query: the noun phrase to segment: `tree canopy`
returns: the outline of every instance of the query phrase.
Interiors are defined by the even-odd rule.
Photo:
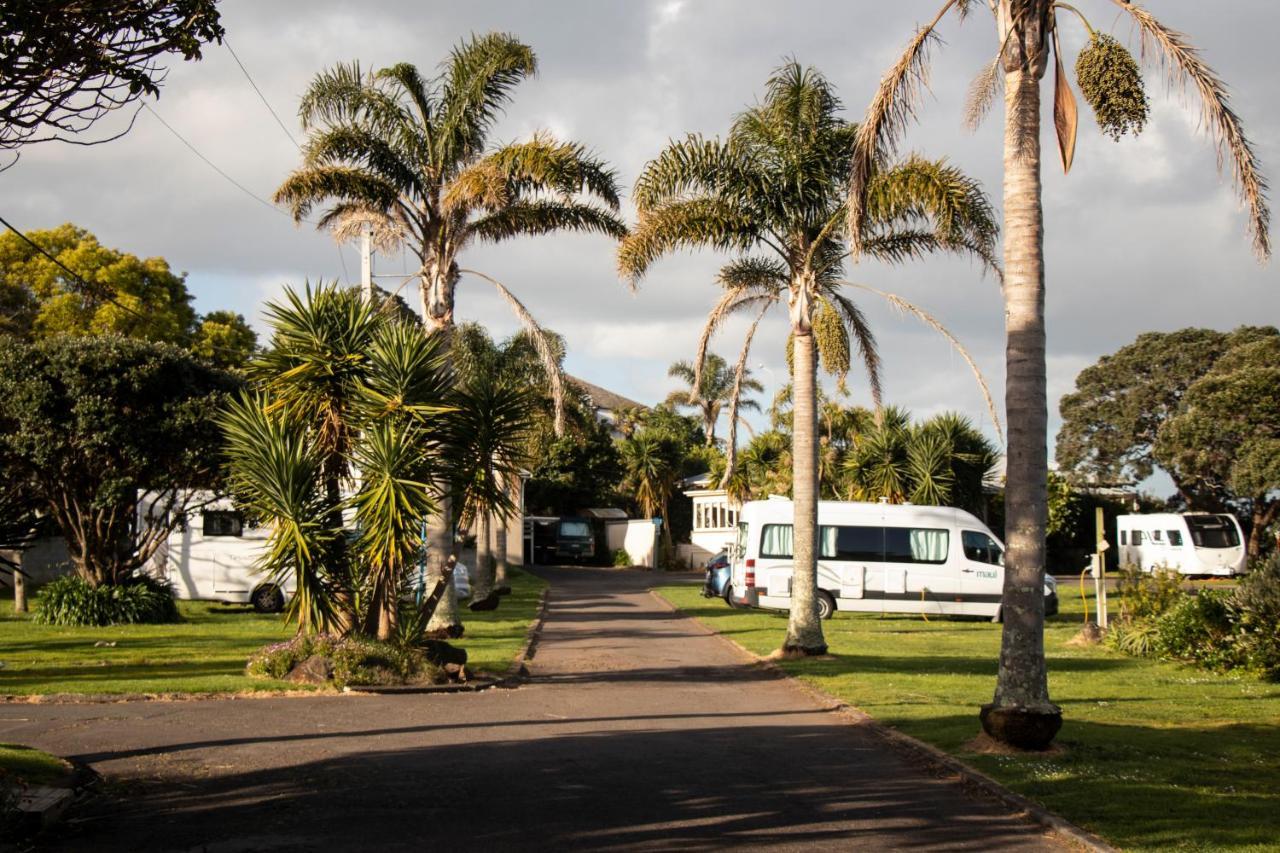
[[[0,87],[0,148],[13,150],[25,144],[61,139],[67,141],[107,114],[144,96],[157,96],[167,71],[159,63],[169,53],[190,61],[200,59],[202,45],[221,40],[224,32],[215,0],[41,0],[37,2],[4,3],[0,10]]]
[[[25,344],[8,338],[0,348],[0,463],[6,477],[21,481],[29,498],[62,529],[76,570],[93,584],[116,583],[144,564],[180,517],[190,497],[186,490],[213,487],[221,477],[221,437],[213,416],[220,403],[239,383],[232,375],[205,364],[172,345],[116,337],[61,337]],[[133,530],[140,497],[154,506],[145,525]]]

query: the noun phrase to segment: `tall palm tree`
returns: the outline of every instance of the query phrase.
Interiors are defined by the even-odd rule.
[[[1091,38],[1075,64],[1079,83],[1102,129],[1118,140],[1126,131],[1140,131],[1147,117],[1147,103],[1136,61],[1112,36],[1096,32],[1078,7],[1052,0],[987,0],[995,22],[995,57],[972,85],[967,113],[972,126],[981,121],[1002,81],[1004,90],[1004,294],[1007,338],[1006,405],[1009,434],[1006,485],[1006,563],[1001,654],[994,698],[980,715],[988,734],[1011,744],[1038,748],[1048,745],[1061,723],[1061,711],[1049,698],[1043,644],[1043,579],[1045,558],[1047,430],[1044,301],[1044,230],[1041,184],[1041,85],[1052,49],[1055,58],[1054,117],[1062,166],[1069,171],[1074,153],[1077,114],[1057,36],[1060,22],[1082,21]],[[1230,162],[1237,191],[1249,213],[1248,226],[1259,259],[1270,257],[1269,212],[1260,164],[1228,99],[1225,85],[1184,36],[1162,24],[1144,8],[1127,0],[1111,1],[1139,30],[1144,59],[1162,66],[1172,89],[1192,89],[1200,99],[1202,121],[1218,148],[1219,163]],[[964,19],[978,4],[973,0],[948,0],[929,24],[918,29],[899,60],[885,75],[856,136],[847,215],[855,255],[869,248],[861,236],[874,211],[877,177],[915,115],[926,74],[928,48],[938,39],[937,26],[950,11]]]
[[[667,402],[677,408],[692,407],[697,409],[702,418],[707,447],[714,447],[716,442],[716,427],[724,407],[732,402],[736,379],[735,372],[720,355],[708,353],[700,372],[692,363],[683,360],[672,363],[667,374],[686,383],[689,388],[673,392],[669,396]],[[744,371],[740,390],[761,393],[764,389],[763,384],[751,377],[749,369]],[[760,405],[752,399],[744,398],[737,402],[738,410],[760,411]]]
[[[710,315],[695,363],[703,365],[708,338],[725,317],[744,310],[755,315],[735,370],[738,400],[751,342],[763,313],[786,300],[791,325],[795,398],[793,441],[795,536],[793,588],[789,624],[782,648],[785,653],[820,654],[826,651],[816,599],[817,455],[816,396],[818,356],[838,374],[847,371],[851,348],[856,348],[867,368],[874,396],[879,397],[879,360],[872,332],[858,305],[844,292],[855,287],[842,280],[847,238],[845,201],[856,127],[839,118],[840,104],[830,83],[817,71],[790,61],[768,80],[764,101],[736,116],[725,143],[694,135],[672,143],[643,169],[634,191],[640,221],[619,249],[619,272],[634,284],[659,257],[681,248],[707,247],[739,254],[719,274],[725,292]],[[911,157],[876,171],[875,215],[866,219],[860,241],[873,256],[895,264],[939,250],[973,254],[991,263],[996,230],[992,209],[976,182],[942,162]],[[728,451],[733,453],[736,412],[730,409]]]
[[[619,447],[624,473],[623,488],[633,496],[642,515],[662,518],[662,541],[668,552],[672,546],[668,506],[679,476],[679,448],[673,439],[642,429],[631,437],[623,440]]]
[[[460,256],[471,244],[560,231],[595,232],[618,238],[627,232],[618,215],[618,187],[613,171],[578,143],[557,141],[543,132],[521,142],[488,148],[488,135],[516,85],[537,71],[533,49],[509,34],[491,33],[466,39],[455,48],[437,76],[427,80],[412,64],[400,63],[366,75],[357,63],[339,64],[317,74],[303,96],[299,113],[308,134],[301,166],[276,190],[275,201],[288,205],[299,222],[317,206],[329,205],[317,223],[345,240],[369,224],[383,247],[404,246],[416,259],[421,312],[425,327],[449,332],[454,325],[455,291],[464,273],[495,288],[529,332],[554,387],[557,432],[562,426],[563,381],[551,341],[508,287],[487,275],[460,267]],[[442,576],[452,544],[451,512],[447,497],[430,529],[429,568],[433,577]],[[450,592],[438,610],[437,626],[457,630],[456,602]]]

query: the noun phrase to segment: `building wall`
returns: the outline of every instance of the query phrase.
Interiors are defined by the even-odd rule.
[[[693,506],[693,524],[690,536],[691,547],[689,552],[691,565],[696,566],[704,563],[734,540],[740,504],[729,497],[724,490],[695,490],[684,493],[691,498]]]

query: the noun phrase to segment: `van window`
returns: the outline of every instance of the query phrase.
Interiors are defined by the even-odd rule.
[[[1182,545],[1183,541],[1181,532],[1176,530],[1167,530],[1169,544],[1176,547]]]
[[[824,528],[823,545],[823,557],[847,561],[871,561],[878,562],[883,559],[883,529],[878,527],[846,526]],[[828,539],[832,540],[832,547],[827,548]]]
[[[239,513],[230,511],[206,510],[202,512],[203,536],[216,536],[241,537],[243,528],[243,519]]]
[[[558,535],[565,538],[586,538],[591,536],[591,530],[588,522],[582,521],[560,521]]]
[[[793,556],[793,526],[789,524],[769,524],[763,526],[760,549],[760,557],[765,558],[789,558]]]
[[[937,564],[946,562],[949,544],[949,531],[942,529],[899,528],[885,527],[885,554],[884,558],[886,562],[910,563],[930,563]]]
[[[996,565],[1003,565],[1003,552],[992,538],[984,533],[966,530],[962,532],[962,544],[965,555],[969,560]]]

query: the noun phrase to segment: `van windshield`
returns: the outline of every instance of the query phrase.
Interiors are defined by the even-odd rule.
[[[1187,515],[1185,520],[1195,546],[1203,548],[1227,548],[1238,547],[1240,543],[1239,535],[1230,517],[1222,515]]]
[[[559,536],[566,538],[586,538],[591,536],[590,528],[587,522],[583,521],[561,521],[559,528]]]

